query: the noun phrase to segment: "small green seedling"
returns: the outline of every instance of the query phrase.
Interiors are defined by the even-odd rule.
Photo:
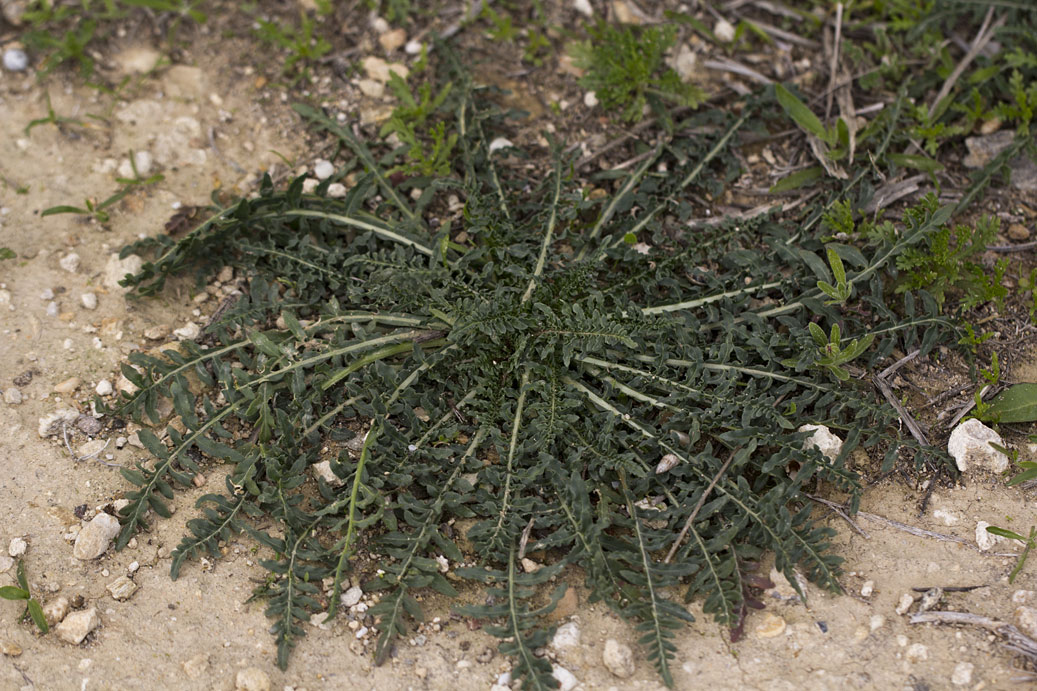
[[[1013,583],[1015,579],[1023,567],[1027,559],[1030,552],[1037,543],[1037,527],[1031,527],[1027,538],[1015,532],[994,526],[988,526],[986,529],[988,533],[998,536],[1022,542],[1025,546],[1023,551],[1019,556],[1013,569],[1009,575],[1009,584]]]
[[[841,258],[833,248],[827,247],[827,256],[834,278],[836,282],[835,287],[826,281],[818,280],[817,287],[823,292],[831,298],[826,304],[843,304],[850,296],[852,292],[852,284],[847,282],[845,268]]]
[[[874,334],[867,334],[863,339],[854,339],[845,349],[841,345],[841,331],[838,324],[832,324],[831,335],[826,335],[822,328],[815,323],[811,322],[808,327],[812,337],[819,348],[819,355],[816,364],[821,367],[826,369],[841,382],[849,379],[849,372],[841,366],[851,361],[867,350],[874,340]]]
[[[48,208],[41,212],[41,217],[66,213],[71,213],[91,216],[95,220],[100,223],[107,223],[111,216],[106,210],[119,202],[137,187],[144,187],[156,184],[164,179],[163,174],[155,174],[146,178],[142,177],[137,169],[134,152],[130,149],[129,160],[134,174],[134,178],[116,178],[117,182],[123,185],[122,189],[100,203],[88,198],[84,202],[84,207],[61,205]]]
[[[26,600],[26,609],[21,616],[23,620],[27,615],[36,625],[40,632],[45,634],[50,630],[40,604],[31,594],[25,573],[24,562],[20,560],[17,567],[17,579],[19,586],[0,586],[0,598],[11,600]]]

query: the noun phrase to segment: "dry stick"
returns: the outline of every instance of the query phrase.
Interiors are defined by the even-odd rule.
[[[1037,641],[1022,633],[1014,626],[993,618],[966,612],[944,611],[929,611],[912,615],[908,622],[912,624],[921,624],[925,623],[957,625],[968,625],[983,628],[1007,639],[1005,646],[1032,659],[1037,657]]]
[[[921,429],[913,417],[894,396],[887,382],[880,377],[876,376],[873,381],[889,404],[897,411],[901,419],[905,424],[914,438],[924,447],[930,446],[926,435]]]
[[[912,526],[874,514],[862,511],[858,511],[855,515],[908,533],[915,536],[962,544],[986,556],[1018,558],[1018,555],[1013,553],[992,553],[983,551],[966,539],[943,534]],[[843,505],[822,498],[809,495],[805,495],[812,500],[830,507],[844,509]]]
[[[804,493],[805,496],[815,502],[823,504],[839,516],[851,526],[855,531],[866,539],[870,539],[870,535],[865,531],[851,518],[845,512],[838,504],[820,498],[809,494]]]
[[[721,468],[711,481],[702,494],[685,523],[677,539],[672,546],[663,563],[669,563],[682,543],[692,525],[694,520],[704,504],[706,499],[712,490],[724,474],[736,455],[737,449],[731,451],[729,456]]]
[[[1008,253],[1026,251],[1037,248],[1037,241],[1033,241],[1011,245],[1002,245],[988,246],[986,249],[990,251],[1004,253]]]
[[[835,88],[834,86],[838,76],[838,66],[840,51],[842,22],[843,16],[843,2],[836,2],[836,12],[835,31],[829,68],[830,70],[830,81],[826,99],[825,116],[825,121],[829,120]]]
[[[772,80],[759,72],[741,63],[731,59],[720,59],[716,60],[708,60],[702,63],[706,68],[738,74],[765,85],[773,84]]]
[[[932,118],[942,100],[946,98],[963,72],[992,39],[994,34],[1006,21],[1007,15],[1003,16],[991,25],[990,21],[994,11],[994,6],[990,6],[980,29],[975,38],[970,49],[947,78],[929,109],[928,116]]]
[[[887,379],[905,364],[915,359],[920,353],[920,349],[916,349],[907,355],[891,365],[877,375],[880,378]]]

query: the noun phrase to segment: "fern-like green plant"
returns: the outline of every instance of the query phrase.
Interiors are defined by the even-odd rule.
[[[199,499],[202,511],[173,555],[174,578],[191,558],[244,529],[268,549],[266,596],[282,667],[309,612],[338,610],[338,594],[362,548],[378,556],[381,571],[354,574],[383,595],[371,612],[376,618],[375,661],[385,661],[394,641],[425,615],[416,594],[427,587],[454,596],[442,562],[453,562],[455,575],[487,585],[488,604],[459,609],[501,640],[526,688],[553,688],[550,663],[534,654],[551,632],[541,618],[563,594],[557,588],[544,600],[539,589],[571,565],[582,568],[593,599],[636,621],[642,647],[666,684],[673,684],[674,635],[690,617],[682,601],[699,596],[716,620],[738,629],[745,615],[748,576],[766,551],[793,583],[797,566],[823,587],[838,589],[838,557],[827,548],[831,531],[816,524],[799,488],[817,478],[856,494],[858,477],[843,462],[851,449],[885,440],[892,460],[900,442],[889,424],[897,416],[840,366],[850,359],[838,343],[845,333],[856,365],[867,370],[897,349],[929,349],[952,329],[930,295],[908,289],[893,306],[887,288],[897,257],[940,231],[951,210],[921,207],[899,233],[875,234],[854,245],[825,244],[795,224],[764,218],[689,233],[688,190],[717,184],[735,163],[728,150],[753,107],[709,137],[673,138],[646,150],[638,168],[596,181],[612,191],[606,200],[586,199],[560,152],[539,185],[500,167],[488,143],[507,132],[507,119],[455,66],[449,76],[459,95],[454,124],[460,154],[415,202],[388,173],[405,150],[376,156],[367,143],[311,107],[297,106],[298,113],[341,140],[362,166],[355,185],[342,200],[304,194],[302,178],[279,190],[266,178],[257,196],[215,208],[210,218],[182,239],[160,236],[123,249],[152,257],[128,284],[144,295],[158,293],[168,277],[195,270],[201,281],[225,264],[249,278],[246,294],[211,324],[202,340],[158,356],[133,354],[123,372],[140,388],[109,411],[158,423],[158,400],[171,398],[178,424],[169,424],[167,440],[141,432],[156,461],[124,473],[130,484],[120,547],[155,513],[167,515],[166,501],[209,459],[229,464],[225,493]],[[847,437],[841,457],[831,460],[804,443],[803,422],[827,424]],[[449,526],[454,518],[470,521],[471,552],[461,552]],[[450,218],[441,190],[463,197],[463,212]],[[543,567],[527,574],[521,566],[524,553],[536,553]],[[310,480],[310,466],[326,462],[334,477]],[[652,244],[647,256],[631,247],[631,236]],[[817,320],[832,334],[819,349]],[[698,115],[674,131],[695,129]],[[256,515],[274,527],[260,530]]]

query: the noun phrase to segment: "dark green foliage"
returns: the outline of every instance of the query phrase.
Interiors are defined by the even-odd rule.
[[[546,598],[540,587],[572,564],[584,571],[592,598],[637,621],[643,651],[670,685],[675,633],[690,618],[680,598],[705,597],[705,610],[733,628],[744,618],[746,576],[768,550],[789,579],[797,566],[822,586],[838,590],[838,558],[827,549],[831,531],[815,524],[800,488],[819,479],[856,495],[857,477],[844,463],[853,448],[885,443],[891,465],[900,443],[888,426],[897,414],[878,402],[861,375],[898,349],[928,351],[952,329],[930,294],[908,290],[890,301],[897,257],[929,239],[949,220],[950,208],[920,207],[899,232],[869,234],[854,245],[830,243],[809,225],[764,218],[689,231],[693,207],[684,201],[690,188],[716,193],[737,172],[728,148],[754,110],[750,103],[736,121],[711,113],[687,118],[674,131],[719,124],[716,136],[670,139],[647,151],[637,170],[600,175],[594,183],[611,191],[607,200],[587,199],[560,157],[538,186],[497,166],[487,142],[506,133],[507,119],[456,70],[458,150],[448,176],[396,183],[386,174],[406,151],[379,158],[349,130],[303,105],[296,110],[340,138],[362,167],[355,185],[343,200],[303,194],[301,178],[279,191],[266,179],[258,197],[231,203],[180,241],[163,236],[124,250],[155,252],[140,274],[126,281],[144,295],[156,293],[169,275],[232,264],[249,279],[248,293],[209,328],[203,345],[188,344],[165,359],[136,355],[124,372],[142,389],[116,406],[122,413],[155,420],[158,397],[171,398],[184,430],[169,426],[168,441],[141,434],[157,465],[125,473],[132,484],[120,545],[138,529],[149,506],[161,515],[175,483],[186,484],[202,455],[232,464],[225,495],[204,497],[205,513],[176,552],[174,575],[187,558],[244,528],[275,554],[262,563],[272,573],[264,590],[283,666],[309,612],[336,608],[339,590],[363,551],[375,555],[380,568],[365,585],[381,591],[376,659],[383,662],[411,621],[424,617],[414,593],[427,587],[454,596],[436,557],[472,562],[454,573],[488,585],[488,602],[461,611],[485,621],[528,689],[553,687],[549,661],[532,653],[550,634],[540,619],[564,593],[559,587]],[[827,424],[847,438],[839,459],[804,447],[803,423]],[[473,553],[461,553],[450,525],[469,518]],[[341,484],[308,481],[310,465],[327,460]],[[442,200],[448,190],[464,199],[464,210],[451,218]],[[526,553],[539,553],[546,566],[530,574],[519,569]],[[267,532],[253,527],[253,513],[274,521]],[[367,429],[361,448],[346,441]],[[414,205],[407,186],[425,189]]]
[[[622,119],[629,121],[640,121],[645,104],[650,105],[658,114],[666,114],[664,104],[697,107],[704,99],[704,93],[695,85],[681,82],[678,74],[663,64],[664,53],[675,43],[675,26],[636,28],[628,25],[619,28],[603,22],[586,28],[591,39],[571,44],[569,49],[577,65],[587,71],[581,82],[583,86],[594,91],[604,110],[620,110]]]

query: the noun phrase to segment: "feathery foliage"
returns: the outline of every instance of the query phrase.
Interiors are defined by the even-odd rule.
[[[265,180],[258,196],[224,206],[184,238],[157,237],[124,249],[154,257],[130,283],[143,295],[158,293],[168,277],[194,269],[202,281],[220,266],[233,265],[248,278],[247,293],[208,327],[204,338],[160,358],[135,354],[124,372],[141,390],[121,399],[114,412],[158,421],[157,400],[171,398],[180,424],[167,426],[167,437],[140,435],[157,462],[124,473],[132,485],[120,545],[146,524],[147,513],[168,514],[165,502],[206,457],[230,464],[225,494],[202,497],[203,512],[174,554],[173,578],[190,556],[217,550],[218,541],[244,529],[272,551],[266,595],[282,667],[310,612],[337,609],[339,591],[358,561],[361,545],[381,562],[365,590],[379,590],[376,661],[390,657],[395,640],[424,615],[415,593],[426,588],[456,595],[437,557],[449,559],[458,577],[487,585],[488,604],[460,610],[487,623],[527,688],[553,688],[550,663],[534,654],[551,632],[541,619],[564,593],[540,597],[539,588],[572,564],[583,568],[592,597],[637,622],[641,646],[669,685],[675,633],[690,616],[680,600],[703,596],[705,611],[735,628],[745,615],[745,577],[768,550],[792,583],[797,566],[824,588],[838,589],[838,557],[829,551],[830,531],[815,524],[800,488],[819,480],[856,494],[858,477],[845,463],[852,449],[884,443],[891,464],[901,443],[889,426],[896,413],[879,403],[860,375],[897,350],[930,350],[952,327],[931,295],[910,286],[896,295],[897,258],[943,231],[952,209],[923,204],[901,225],[842,244],[770,216],[691,229],[690,189],[716,190],[737,164],[728,149],[756,106],[748,102],[737,120],[706,112],[674,124],[673,133],[706,123],[720,125],[713,137],[670,137],[647,150],[636,171],[600,174],[593,182],[610,193],[603,199],[576,186],[561,154],[539,185],[508,171],[487,143],[507,129],[506,117],[457,69],[446,104],[456,113],[459,156],[446,176],[413,178],[397,185],[387,174],[404,150],[378,157],[354,133],[307,106],[296,107],[304,117],[340,138],[356,157],[356,183],[342,200],[303,192],[301,177],[282,190]],[[803,423],[827,424],[847,438],[839,458],[827,458],[806,442]],[[467,520],[472,553],[461,552],[448,525]],[[464,199],[463,210],[452,214],[442,200],[447,191]],[[309,480],[311,466],[326,462],[335,477]],[[524,573],[524,555],[535,554],[548,566]]]

